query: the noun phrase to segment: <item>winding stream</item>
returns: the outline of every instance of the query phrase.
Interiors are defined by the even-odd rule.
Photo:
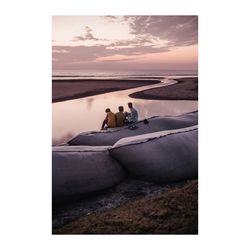
[[[118,111],[118,106],[124,106],[125,111],[128,110],[127,105],[128,102],[133,102],[134,107],[138,110],[140,120],[146,118],[158,115],[169,115],[174,116],[194,111],[198,109],[198,101],[186,101],[152,100],[135,99],[128,96],[130,94],[135,92],[157,87],[160,87],[176,83],[175,81],[165,77],[161,83],[125,90],[103,94],[82,98],[66,101],[54,103],[52,105],[52,144],[55,145],[67,142],[70,139],[74,136],[82,132],[88,131],[99,130],[101,126],[102,122],[105,117],[105,109],[109,107],[114,113]]]

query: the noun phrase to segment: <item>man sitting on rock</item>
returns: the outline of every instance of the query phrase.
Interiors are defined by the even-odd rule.
[[[108,107],[105,111],[107,113],[106,117],[103,122],[101,130],[104,130],[108,128],[114,128],[116,125],[115,114],[112,112],[111,111]]]
[[[136,109],[132,107],[134,106],[133,105],[130,101],[128,104],[129,110],[130,108],[130,113],[128,112],[124,113],[126,114],[126,118],[125,123],[126,125],[136,123],[138,120],[138,113]]]
[[[125,115],[123,106],[119,106],[118,109],[120,111],[115,114],[116,120],[116,126],[119,127],[124,126],[125,122],[126,115],[125,117]]]

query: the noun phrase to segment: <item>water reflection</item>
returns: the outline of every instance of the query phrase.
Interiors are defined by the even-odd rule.
[[[89,98],[85,101],[87,101],[87,108],[90,109],[92,105],[92,103],[94,99],[95,98],[90,97],[92,98]]]
[[[87,131],[98,130],[100,129],[102,122],[105,116],[105,109],[109,108],[114,112],[118,112],[118,106],[124,106],[124,110],[128,110],[127,103],[129,102],[133,102],[134,106],[139,112],[139,119],[142,119],[157,115],[178,115],[196,110],[197,110],[198,101],[164,101],[135,99],[128,97],[128,94],[141,90],[150,88],[148,86],[138,88],[104,94],[83,98],[63,102],[53,103],[52,108],[53,115],[52,119],[53,123],[52,132],[53,136],[52,141],[53,145],[67,142],[71,138],[81,132]],[[174,82],[167,80],[164,84],[169,84]],[[157,85],[151,85],[154,87]]]

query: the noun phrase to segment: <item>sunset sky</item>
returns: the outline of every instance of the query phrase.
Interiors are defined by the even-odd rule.
[[[92,69],[104,70],[107,69],[157,69],[196,70],[198,62],[198,16],[53,16],[52,21],[52,54],[53,70]]]

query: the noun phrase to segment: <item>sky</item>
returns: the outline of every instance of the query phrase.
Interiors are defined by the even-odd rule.
[[[52,62],[53,70],[82,70],[80,69],[111,70],[161,69],[180,70],[197,70],[198,66],[198,16],[52,16]]]

